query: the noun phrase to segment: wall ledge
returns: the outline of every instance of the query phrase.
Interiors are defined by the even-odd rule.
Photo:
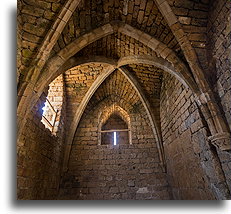
[[[209,137],[209,139],[213,145],[223,151],[230,151],[231,149],[231,137],[230,133],[226,132],[220,132],[222,133],[218,133]]]

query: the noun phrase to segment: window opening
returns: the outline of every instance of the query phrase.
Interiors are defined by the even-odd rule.
[[[43,111],[42,120],[41,120],[45,126],[47,128],[52,132],[54,127],[57,115],[57,111],[55,110],[53,106],[47,98],[46,99],[45,105],[42,109]]]
[[[100,128],[99,133],[100,134],[99,139],[99,144],[102,145],[111,145],[116,146],[120,144],[126,144],[131,142],[130,139],[130,129],[128,128],[128,124],[124,121],[120,115],[116,114],[112,114]]]
[[[46,94],[45,91],[42,96],[45,103],[41,110],[42,110],[42,115],[41,121],[45,126],[46,128],[50,130],[53,135],[57,135],[56,134],[59,129],[59,126],[61,119],[62,108],[65,107],[64,92],[64,78],[62,74],[61,74],[49,84],[49,88]]]
[[[117,144],[116,139],[116,132],[114,132],[114,145],[116,145]]]

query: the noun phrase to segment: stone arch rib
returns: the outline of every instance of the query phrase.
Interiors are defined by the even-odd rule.
[[[118,67],[120,67],[124,65],[141,63],[144,64],[152,65],[165,71],[175,76],[186,88],[190,88],[194,93],[197,93],[197,86],[193,79],[189,77],[189,78],[186,79],[183,75],[175,70],[174,66],[165,59],[158,57],[146,55],[141,56],[137,55],[134,55],[130,56],[124,57],[118,60]]]
[[[192,88],[195,93],[198,93],[198,89],[196,84],[194,80],[189,71],[182,61],[177,57],[175,53],[164,44],[153,37],[127,24],[120,22],[114,22],[107,24],[91,31],[80,37],[68,45],[64,48],[54,57],[49,61],[41,76],[39,82],[36,84],[38,88],[40,84],[48,79],[54,73],[64,64],[79,51],[88,45],[108,35],[112,34],[116,32],[120,32],[135,39],[139,41],[150,48],[158,54],[160,59],[165,60],[173,66],[176,73]],[[57,61],[61,61],[63,63],[57,63]]]
[[[110,106],[105,109],[102,110],[100,115],[99,116],[99,123],[102,123],[99,125],[103,125],[110,117],[113,113],[118,113],[119,117],[120,115],[121,117],[127,124],[128,126],[130,123],[130,119],[131,121],[130,117],[126,111],[121,107],[117,105],[114,104]],[[106,117],[105,115],[106,113]]]
[[[100,86],[109,75],[115,71],[115,68],[110,68],[112,69],[106,70],[100,74],[88,91],[81,102],[81,103],[77,110],[72,122],[71,122],[69,134],[67,138],[67,145],[64,158],[63,168],[63,172],[66,172],[68,169],[68,164],[72,145],[75,133],[81,118],[83,114],[88,103],[93,95]],[[150,105],[141,88],[138,83],[135,79],[127,70],[123,68],[119,68],[118,70],[126,77],[138,94],[143,105],[146,111],[151,124],[152,130],[157,143],[158,151],[161,164],[162,168],[164,172],[166,171],[165,160],[160,131],[158,128],[154,114],[152,113]]]
[[[189,88],[195,93],[197,92],[197,88],[196,84],[193,79],[188,80],[184,78],[184,76],[180,73],[176,72],[175,69],[172,64],[167,61],[167,60],[160,57],[158,57],[147,55],[141,55],[143,56],[136,55],[133,55],[129,56],[123,57],[116,61],[112,59],[101,56],[94,56],[84,57],[80,58],[72,57],[68,60],[54,73],[50,75],[48,72],[43,78],[42,77],[38,83],[42,89],[47,83],[45,82],[50,82],[63,72],[73,67],[80,65],[87,64],[93,62],[97,62],[101,63],[110,64],[116,67],[120,67],[125,65],[132,64],[142,63],[145,64],[152,65],[165,71],[173,75],[187,88]]]
[[[202,70],[197,57],[196,53],[183,29],[167,0],[154,0],[157,6],[172,31],[173,34],[178,42],[191,69],[196,82],[200,91],[196,98],[197,98],[197,102],[199,106],[207,121],[211,134],[210,138],[215,146],[219,147],[222,150],[231,150],[231,145],[230,143],[231,137],[229,128],[226,122],[222,116],[220,109],[216,102],[214,94],[206,79],[205,75]],[[219,140],[220,136],[221,136],[225,139],[225,143]]]
[[[126,24],[122,22],[113,22],[93,30],[78,38],[64,48],[56,55],[50,59],[44,67],[41,74],[38,78],[39,80],[34,84],[29,84],[26,88],[24,94],[27,95],[22,97],[18,106],[17,113],[19,119],[18,122],[18,136],[20,136],[21,131],[24,127],[28,113],[29,113],[39,98],[45,86],[49,84],[48,80],[53,80],[50,78],[54,77],[58,70],[72,57],[80,50],[95,41],[108,35],[112,34],[116,32],[120,32],[132,37],[132,38],[136,39],[149,47],[157,53],[161,57],[169,62],[174,68],[175,72],[181,75],[190,86],[191,84],[194,88],[194,92],[197,93],[198,91],[193,79],[187,68],[182,61],[178,58],[174,52],[165,45],[159,41],[149,35]],[[25,105],[29,107],[25,110]]]
[[[70,127],[74,127],[75,128],[71,128],[67,137],[66,142],[66,148],[64,156],[63,170],[64,172],[67,171],[67,167],[71,150],[73,140],[77,127],[87,105],[91,98],[98,88],[104,81],[115,69],[113,66],[112,67],[108,69],[103,71],[97,78],[91,86],[90,88],[85,95],[79,106],[71,123]]]
[[[125,76],[136,91],[148,115],[151,125],[153,133],[157,143],[158,153],[159,151],[159,156],[162,166],[163,171],[165,171],[165,159],[163,146],[162,141],[161,131],[159,130],[155,116],[152,111],[151,108],[151,106],[142,89],[139,83],[131,73],[126,69],[121,67],[119,69],[124,76]]]
[[[47,33],[40,48],[39,49],[35,58],[33,62],[31,63],[32,67],[28,72],[28,73],[25,78],[27,82],[32,80],[30,79],[33,75],[34,79],[32,81],[36,81],[37,77],[38,77],[41,70],[45,64],[49,57],[52,49],[57,41],[63,30],[66,25],[71,17],[73,13],[78,6],[81,0],[68,0],[62,8],[59,14],[53,23],[51,27]],[[19,90],[20,93],[23,93],[23,87],[20,87]]]

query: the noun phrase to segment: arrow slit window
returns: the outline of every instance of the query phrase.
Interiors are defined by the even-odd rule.
[[[99,144],[104,145],[112,145],[114,146],[126,144],[131,144],[131,133],[130,124],[128,125],[119,114],[115,113],[112,113],[109,118],[104,122],[100,128],[99,133],[100,137],[99,138]]]

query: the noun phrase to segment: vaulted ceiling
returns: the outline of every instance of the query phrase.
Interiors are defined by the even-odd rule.
[[[94,29],[114,21],[121,21],[141,30],[150,35],[156,38],[167,45],[168,47],[173,49],[177,52],[180,52],[180,48],[177,42],[168,25],[155,4],[153,0],[97,0],[87,0],[81,2],[79,6],[73,14],[66,26],[56,45],[56,50],[63,47],[71,42],[76,38]]]
[[[108,64],[116,69],[122,67],[132,75],[136,80],[155,113],[158,121],[158,112],[160,91],[163,73],[166,71],[177,75],[192,88],[197,92],[197,87],[194,81],[194,77],[191,69],[196,59],[190,51],[192,50],[190,44],[198,44],[184,37],[183,27],[187,35],[191,36],[190,26],[195,25],[192,29],[203,28],[203,26],[197,26],[201,18],[205,20],[209,1],[205,0],[199,3],[194,1],[150,0],[61,0],[55,1],[51,0],[18,0],[18,7],[18,80],[19,102],[26,88],[33,97],[31,90],[41,93],[50,82],[61,73],[77,65],[79,70],[84,69],[81,59],[88,59],[96,69],[100,70],[100,64],[96,64],[93,58],[96,56],[114,63]],[[143,56],[156,63],[149,64],[144,60],[136,60],[136,58]],[[88,89],[96,80],[97,76],[100,72],[98,72],[88,85]],[[125,58],[133,56],[133,62],[127,62]],[[197,8],[202,8],[202,13],[196,13]],[[123,64],[119,65],[120,59],[125,59]],[[80,62],[72,64],[72,60],[79,60]],[[69,84],[68,76],[65,80],[67,85]],[[27,86],[28,82],[31,83],[32,87]],[[105,81],[110,82],[109,76]],[[28,100],[30,103],[30,99],[28,95]]]

